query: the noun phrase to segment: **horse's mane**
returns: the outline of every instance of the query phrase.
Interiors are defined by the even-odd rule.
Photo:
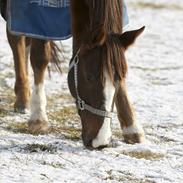
[[[102,74],[105,69],[107,71],[113,83],[115,79],[120,79],[120,80],[125,77],[127,70],[127,66],[122,49],[120,45],[119,37],[115,36],[115,33],[120,34],[118,33],[122,33],[122,14],[123,14],[122,10],[123,0],[86,0],[87,4],[89,8],[89,16],[90,20],[89,23],[89,28],[90,34],[89,38],[93,39],[92,33],[96,34],[95,30],[102,25],[105,32],[107,34],[106,39],[103,45],[102,44],[102,49],[101,53],[102,57],[101,61],[107,61],[101,63],[101,72]],[[102,76],[103,79],[103,73],[101,76]],[[114,73],[115,71],[115,75],[114,77]],[[98,34],[100,34],[99,31]]]
[[[121,43],[119,39],[118,35],[111,34],[106,41],[102,47],[101,45],[102,50],[101,53],[102,57],[101,62],[101,73],[102,73],[106,70],[107,71],[112,82],[115,83],[116,80],[121,80],[124,78],[125,78],[127,71],[127,63],[124,56],[124,50],[122,50]],[[103,81],[103,76],[105,75],[101,74],[101,78]]]
[[[113,32],[114,33],[120,33],[122,30],[122,5],[123,0],[85,0],[89,8],[89,15],[90,23],[89,27],[91,31],[95,30],[97,27],[98,26],[103,25],[103,26],[107,33]]]

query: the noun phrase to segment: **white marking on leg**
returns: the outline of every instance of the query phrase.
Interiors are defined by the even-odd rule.
[[[138,134],[140,137],[140,142],[142,143],[146,143],[145,134],[144,136],[144,131],[141,125],[137,123],[134,124],[128,127],[124,127],[123,130],[123,135],[127,135],[130,136],[128,135]]]
[[[46,97],[45,93],[44,84],[40,84],[36,86],[36,84],[34,87],[31,100],[31,114],[30,121],[37,121],[35,120],[47,121],[48,119],[46,113],[46,103],[47,105]]]
[[[92,141],[92,145],[95,149],[96,148],[103,145],[108,145],[111,139],[112,132],[111,131],[111,119],[109,118],[104,118],[104,121],[102,126],[98,133],[97,137]],[[111,108],[115,91],[115,88],[112,83],[107,73],[105,71],[105,76],[106,80],[104,89],[105,103],[105,108],[107,111],[111,111]]]
[[[130,126],[126,127],[123,128],[123,134],[128,134],[126,135],[135,134],[143,134],[144,132],[142,126],[139,124],[136,123]]]

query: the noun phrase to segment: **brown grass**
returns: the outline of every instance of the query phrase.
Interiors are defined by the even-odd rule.
[[[43,152],[55,153],[57,150],[53,145],[49,144],[27,144],[25,148],[23,149],[26,151],[30,153]]]
[[[147,8],[161,10],[159,9],[163,9],[178,10],[183,10],[183,7],[180,6],[176,4],[170,4],[172,5],[159,3],[143,2],[135,2],[135,1],[131,3],[134,7],[137,7],[142,9]]]
[[[81,130],[79,121],[79,117],[76,115],[76,111],[74,107],[65,107],[65,108],[58,110],[54,112],[50,112],[49,114],[49,118],[52,122],[51,121],[52,125],[50,129],[46,134],[60,135],[64,136],[64,138],[72,140],[77,140],[75,141],[82,139],[80,138],[81,134]],[[7,126],[6,129],[15,133],[22,133],[29,134],[28,126],[27,122],[15,122],[17,123],[12,123]],[[32,135],[40,135],[36,133],[35,133]],[[73,123],[74,125],[70,124]],[[4,112],[2,113],[3,115],[4,113]],[[1,111],[0,113],[1,114]]]

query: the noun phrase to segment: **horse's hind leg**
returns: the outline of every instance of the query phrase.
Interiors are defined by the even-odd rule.
[[[127,143],[139,143],[145,141],[144,132],[140,124],[138,124],[135,120],[134,113],[131,105],[129,102],[124,81],[123,80],[120,84],[120,86],[117,94],[116,103],[115,101],[116,105],[118,114],[118,118],[120,122],[123,133],[124,141]]]
[[[27,68],[27,64],[26,45],[26,38],[22,36],[15,36],[11,34],[7,31],[7,35],[9,43],[13,53],[15,69],[16,80],[14,89],[15,91],[16,96],[16,100],[14,106],[14,108],[16,112],[25,113],[25,112],[29,105],[30,92],[29,85],[29,81]]]
[[[34,73],[34,86],[32,94],[31,103],[31,116],[28,124],[29,128],[29,131],[33,133],[42,133],[46,132],[49,128],[49,125],[46,112],[46,98],[44,86],[44,79],[45,71],[49,62],[51,55],[50,42],[42,40],[34,39],[32,39],[31,51],[31,55],[30,57],[31,63]]]

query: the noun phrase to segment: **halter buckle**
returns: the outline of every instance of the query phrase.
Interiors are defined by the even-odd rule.
[[[81,111],[85,110],[85,102],[82,100],[78,100],[77,103],[78,109],[82,110]]]

